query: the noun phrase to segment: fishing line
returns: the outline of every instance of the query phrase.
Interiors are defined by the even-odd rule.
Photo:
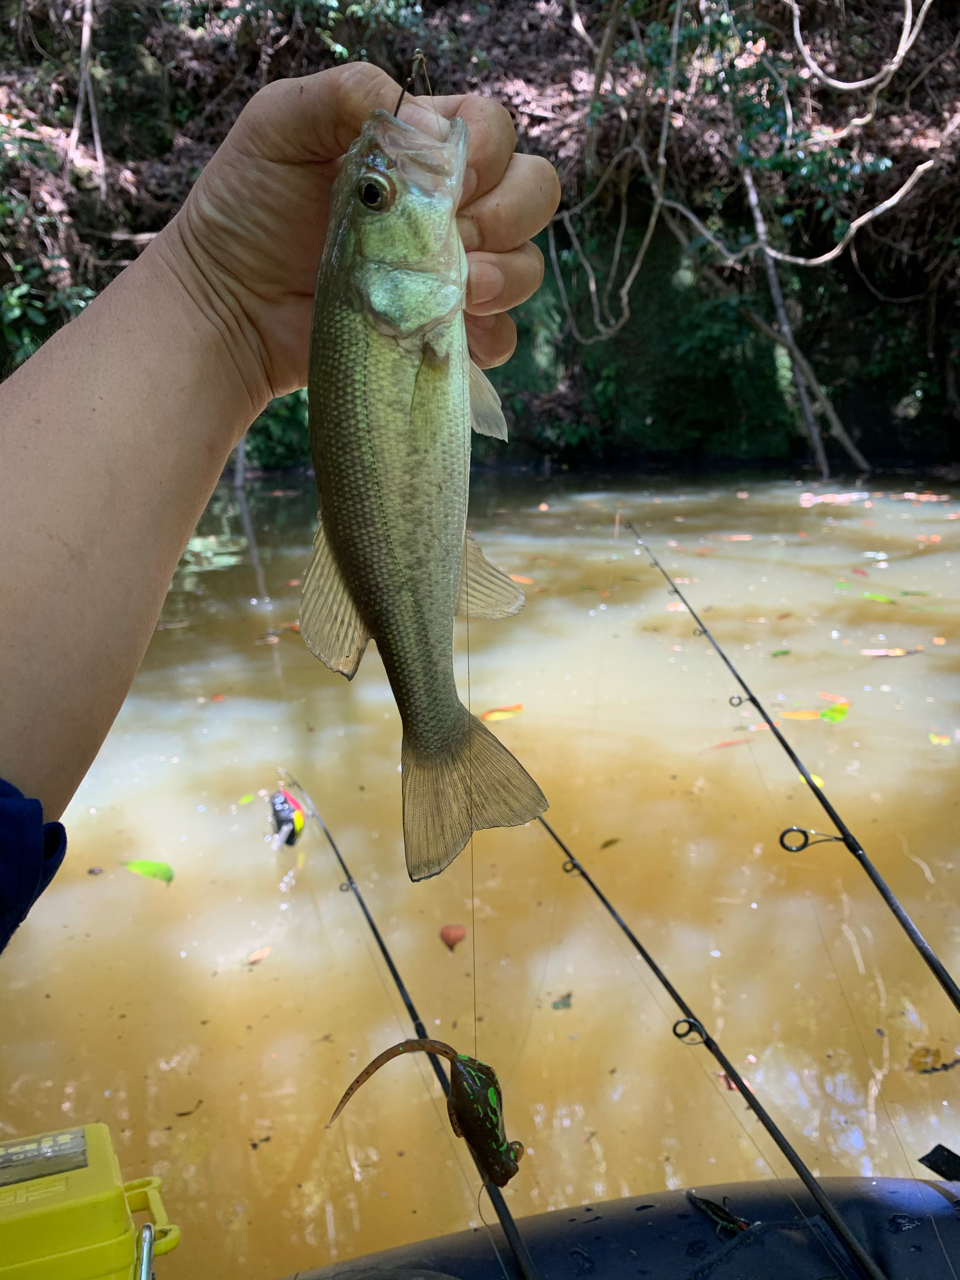
[[[815,899],[811,898],[811,906],[823,946],[826,953],[855,1031],[859,1040],[864,1057],[869,1068],[870,1057],[849,1001],[846,991],[825,936]],[[877,1094],[883,1108],[883,1113],[900,1149],[907,1167],[907,1175],[919,1190],[920,1180],[910,1166],[910,1158],[890,1113],[882,1089],[878,1087]],[[946,1261],[949,1266],[953,1280],[957,1280],[957,1275],[940,1235],[935,1216],[929,1211],[928,1219]]]
[[[289,771],[285,771],[290,783],[298,789],[309,807],[307,815],[318,822],[347,880],[340,886],[342,892],[352,892],[359,905],[413,1024],[418,1039],[430,1038],[381,934],[353,877],[329,829],[308,793]],[[499,1187],[484,1180],[475,1155],[473,1159],[498,1218],[506,1240],[524,1280],[540,1280],[539,1274],[526,1246],[519,1234],[515,1221]],[[427,1053],[444,1096],[450,1097],[450,1083],[436,1054]],[[496,1246],[491,1234],[491,1242]]]
[[[859,863],[910,940],[937,980],[956,1010],[960,1014],[960,988],[928,942],[921,933],[801,760],[709,630],[631,522],[624,521],[669,585],[670,592],[676,595],[690,613],[696,625],[694,634],[704,636],[713,647],[743,691],[743,695],[735,694],[729,699],[731,706],[740,706],[745,700],[754,706],[805,781],[839,833],[834,836],[795,826],[785,829],[779,836],[780,846],[791,853],[800,852],[812,844],[824,842],[843,843]]]
[[[870,1256],[822,1188],[810,1170],[729,1059],[668,978],[569,848],[542,816],[537,819],[565,855],[564,871],[579,875],[603,905],[683,1014],[673,1025],[673,1033],[684,1044],[704,1047],[710,1052],[796,1173],[833,1229],[849,1256],[871,1280],[887,1280],[885,1274]]]

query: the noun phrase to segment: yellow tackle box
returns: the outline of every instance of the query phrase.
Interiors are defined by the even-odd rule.
[[[160,1179],[151,1177],[124,1184],[107,1125],[99,1123],[0,1143],[0,1280],[139,1280],[142,1274],[149,1280],[153,1255],[165,1254],[179,1243],[180,1229],[169,1222],[160,1197]],[[147,1210],[154,1222],[139,1233],[132,1214]]]

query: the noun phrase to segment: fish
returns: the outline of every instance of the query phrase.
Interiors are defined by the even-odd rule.
[[[373,1059],[347,1088],[330,1119],[332,1125],[354,1093],[385,1063],[405,1053],[423,1052],[443,1057],[450,1062],[450,1093],[447,1100],[448,1116],[455,1135],[464,1139],[475,1157],[485,1182],[491,1182],[502,1188],[518,1171],[524,1148],[520,1141],[507,1141],[504,1124],[502,1091],[494,1069],[486,1064],[456,1051],[446,1043],[431,1039],[410,1039],[392,1046]]]
[[[302,591],[300,625],[305,643],[329,668],[353,679],[370,638],[376,641],[404,726],[401,755],[404,847],[408,873],[414,882],[439,874],[461,852],[474,830],[524,824],[545,811],[548,801],[522,765],[460,701],[452,668],[454,616],[504,618],[516,615],[526,601],[520,587],[486,559],[466,526],[471,431],[506,440],[506,425],[495,390],[469,357],[463,314],[468,264],[455,222],[466,160],[466,127],[454,118],[445,141],[438,141],[378,108],[369,115],[343,161],[332,193],[331,218],[316,285],[309,369],[309,432],[321,517]]]

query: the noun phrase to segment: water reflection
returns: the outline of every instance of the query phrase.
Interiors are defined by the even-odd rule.
[[[318,831],[273,853],[268,796],[284,766],[303,780],[335,833],[432,1034],[494,1063],[503,1086],[508,1131],[528,1152],[505,1196],[517,1215],[613,1196],[784,1172],[783,1164],[707,1056],[672,1037],[673,1009],[584,886],[563,874],[556,849],[538,826],[481,834],[443,877],[413,887],[406,878],[400,837],[399,720],[375,649],[351,684],[323,669],[291,630],[313,538],[313,486],[287,482],[283,490],[251,485],[247,497],[261,580],[232,485],[216,493],[175,575],[159,630],[121,715],[68,814],[69,862],[3,958],[3,1133],[27,1133],[92,1119],[110,1123],[126,1178],[158,1173],[185,1240],[157,1274],[273,1276],[479,1222],[476,1175],[450,1130],[426,1062],[406,1058],[376,1077],[331,1129],[330,1109],[362,1064],[410,1031],[400,1002]],[[491,726],[543,785],[557,827],[709,1026],[810,1164],[822,1173],[919,1174],[916,1158],[937,1142],[960,1147],[956,1097],[960,1033],[951,1009],[848,854],[832,844],[788,854],[776,842],[786,825],[822,826],[822,814],[769,735],[727,701],[735,686],[614,521],[618,507],[651,538],[767,705],[793,712],[834,706],[820,694],[849,699],[847,719],[780,722],[951,971],[960,972],[956,798],[960,752],[957,503],[886,497],[802,507],[795,484],[712,485],[616,487],[564,477],[476,481],[470,520],[492,561],[526,580],[528,606],[516,619],[460,626],[456,674],[475,711],[523,704],[520,714]],[[175,868],[171,886],[131,876],[123,862],[154,857]],[[451,954],[438,935],[444,925],[464,924],[468,937]],[[903,649],[900,658],[869,657],[869,649]]]

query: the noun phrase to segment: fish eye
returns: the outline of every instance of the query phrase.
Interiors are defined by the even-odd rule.
[[[361,203],[368,209],[375,212],[383,211],[391,207],[394,197],[394,191],[391,183],[385,178],[378,175],[369,175],[362,178],[358,184],[357,195]]]

